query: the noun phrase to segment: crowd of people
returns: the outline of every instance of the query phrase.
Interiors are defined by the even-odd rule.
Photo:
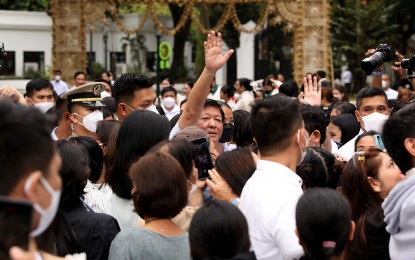
[[[0,212],[0,259],[311,259],[412,259],[415,251],[412,246],[415,241],[415,222],[411,215],[415,210],[415,114],[414,95],[405,86],[393,93],[389,76],[383,73],[385,64],[376,68],[371,85],[357,92],[355,104],[349,102],[350,74],[346,75],[348,85],[330,84],[323,71],[305,75],[302,87],[280,75],[257,81],[241,78],[236,80],[233,86],[218,86],[215,76],[233,53],[233,49],[222,54],[222,35],[211,32],[204,43],[205,67],[196,82],[186,82],[179,92],[171,78],[163,79],[160,96],[155,93],[152,80],[143,75],[128,72],[113,82],[111,73],[104,72],[101,79],[88,83],[84,72],[74,74],[75,86],[70,88],[60,77],[61,71],[55,71],[53,80],[33,79],[27,84],[25,96],[11,86],[0,87],[0,162],[2,166],[0,188],[0,208],[20,208],[30,202],[31,214],[21,210]],[[11,229],[9,223],[24,214],[28,222]],[[402,77],[407,71],[399,67],[399,62],[393,67]]]

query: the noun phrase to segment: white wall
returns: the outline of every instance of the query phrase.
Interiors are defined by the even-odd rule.
[[[45,69],[52,66],[52,19],[44,12],[10,11],[0,10],[0,41],[4,42],[6,51],[15,51],[16,55],[16,76],[23,76],[23,51],[43,51],[45,54]],[[115,51],[122,51],[122,44],[121,39],[127,35],[119,31],[115,24],[111,24],[106,30],[108,31],[108,52],[107,57],[108,68],[110,65],[110,52]],[[93,34],[93,50],[96,56],[96,61],[100,63],[104,66],[105,62],[104,57],[104,43],[103,41],[104,29],[99,23],[95,23],[96,30]],[[150,18],[140,33],[146,37],[145,45],[149,51],[156,52],[156,39],[154,25]],[[138,14],[127,14],[123,16],[125,26],[128,28],[133,28],[137,26],[140,20]],[[163,16],[159,18],[166,27],[171,28],[173,23],[169,16]],[[86,36],[86,50],[90,52],[90,34],[87,25]],[[163,35],[160,41],[166,41],[173,45],[173,36],[169,35]],[[127,63],[131,63],[131,55],[127,49]]]
[[[6,51],[15,51],[16,55],[16,75],[23,76],[23,51],[43,51],[45,54],[45,69],[52,66],[52,33],[51,35],[52,22],[51,18],[45,12],[7,11],[0,10],[0,41],[4,42]],[[237,76],[254,79],[254,34],[241,33],[240,40],[241,44],[238,50]],[[122,44],[121,39],[127,35],[119,31],[115,24],[111,24],[108,28],[108,51],[107,58],[108,68],[110,65],[110,52],[115,51],[122,51]],[[104,66],[105,63],[104,58],[103,28],[99,23],[95,23],[96,30],[93,34],[93,50],[96,56],[96,61],[100,63]],[[144,35],[146,40],[145,44],[149,52],[155,52],[157,47],[154,25],[150,18],[140,33]],[[129,28],[135,28],[139,23],[139,16],[136,14],[128,14],[123,16],[124,24]],[[187,67],[191,67],[191,44],[186,43],[185,52],[185,62]],[[218,84],[222,85],[225,81],[226,77],[226,66],[216,74]],[[168,16],[158,17],[167,28],[172,28],[172,19]],[[166,41],[173,45],[173,36],[169,35],[163,35],[160,41]],[[86,50],[90,51],[89,31],[86,29]],[[244,25],[247,29],[256,25],[251,21]],[[127,49],[127,63],[131,64],[131,55]],[[228,50],[227,46],[223,46],[224,51]]]
[[[15,51],[16,75],[23,76],[23,51],[35,51],[44,52],[45,70],[49,66],[51,66],[51,59],[52,61],[51,53],[52,39],[51,30],[52,20],[46,13],[40,12],[12,11],[6,11],[0,10],[0,40],[4,43],[6,52],[9,51]]]

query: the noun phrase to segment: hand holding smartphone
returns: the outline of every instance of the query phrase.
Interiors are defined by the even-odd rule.
[[[213,169],[213,164],[209,148],[209,143],[207,139],[205,138],[201,138],[190,141],[194,144],[195,148],[194,159],[196,168],[198,169],[198,179],[201,180],[205,179],[210,177],[208,171],[212,169]]]

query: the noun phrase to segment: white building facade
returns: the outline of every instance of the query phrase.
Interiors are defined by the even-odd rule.
[[[0,10],[0,42],[3,42],[8,55],[3,60],[3,65],[0,69],[0,76],[21,78],[31,71],[45,71],[49,76],[52,68],[52,19],[44,12],[12,11]],[[139,33],[143,40],[143,48],[140,52],[139,58],[141,65],[140,72],[134,66],[136,60],[129,44],[124,50],[123,45],[129,41],[121,40],[127,36],[112,23],[106,27],[97,22],[94,26],[95,30],[91,33],[87,24],[86,37],[86,49],[94,62],[102,65],[103,69],[110,70],[118,77],[122,73],[136,71],[151,76],[155,76],[155,61],[157,49],[157,40],[153,23],[150,19]],[[253,57],[253,50],[254,35],[243,34],[241,36],[241,46],[238,58],[237,70],[239,76],[249,77],[253,79],[254,66]],[[127,14],[122,16],[125,27],[134,28],[140,23],[140,15],[134,14]],[[185,67],[193,68],[191,43],[187,43],[185,50]],[[218,84],[224,84],[226,76],[226,67],[216,74]],[[163,16],[159,18],[166,27],[172,27],[171,17]],[[173,36],[163,35],[160,40],[173,44]],[[104,35],[108,35],[105,49]],[[4,85],[4,80],[0,79],[0,85]],[[224,46],[224,52],[228,48]],[[131,34],[130,38],[136,36]],[[66,68],[58,68],[64,70]]]

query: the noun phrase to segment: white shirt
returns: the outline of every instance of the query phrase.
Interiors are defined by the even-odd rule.
[[[395,99],[399,98],[398,97],[398,93],[397,91],[392,89],[389,86],[388,90],[385,91],[385,93],[387,96],[388,100]]]
[[[180,131],[181,131],[180,127],[179,126],[178,121],[172,129],[169,135],[169,140],[172,140],[175,135]]]
[[[175,115],[180,114],[180,110],[179,106],[175,104],[172,110],[172,111],[169,112],[165,107],[163,103],[162,107],[165,113],[165,115],[168,119],[170,121]]]
[[[112,193],[110,197],[108,210],[108,214],[115,218],[117,220],[121,230],[128,229],[137,226],[137,224],[143,221],[135,211],[132,199],[129,200],[118,197],[115,193]]]
[[[57,95],[59,95],[69,90],[69,88],[67,84],[67,83],[62,80],[58,81],[54,80],[51,80],[51,82],[53,86],[55,91],[56,91]]]
[[[329,141],[331,142],[331,153],[337,153],[339,150],[337,145],[333,140]]]
[[[351,71],[347,70],[345,70],[344,72],[343,70],[341,77],[344,84],[350,84],[352,80],[352,75]]]
[[[234,110],[244,110],[248,112],[252,111],[251,110],[251,103],[255,102],[254,101],[254,96],[252,92],[250,91],[244,91],[241,95],[241,97],[239,101],[237,103]]]
[[[52,130],[51,135],[52,140],[57,141],[59,140],[55,133],[55,132],[58,127],[56,127]]]
[[[231,98],[227,103],[231,108],[233,110],[235,110],[236,104]]]
[[[406,172],[405,174],[407,178],[414,176],[415,176],[415,167],[411,169]]]
[[[355,151],[355,144],[357,137],[364,133],[364,132],[361,128],[359,132],[355,137],[345,144],[338,150],[338,154],[342,156],[348,161],[352,158]]]
[[[220,97],[220,91],[221,87],[219,86],[218,85],[216,92],[212,93],[214,94],[210,93],[209,94],[207,98],[207,99],[211,99],[215,100],[222,101]]]
[[[108,210],[108,202],[103,193],[99,190],[88,180],[86,185],[84,189],[85,194],[83,195],[84,197],[84,202],[93,209],[95,213],[103,213],[107,214]]]
[[[228,151],[232,151],[237,149],[237,145],[235,144],[229,144],[228,147]]]
[[[257,163],[257,169],[244,187],[241,195],[239,208],[243,213],[247,219],[252,247],[258,259],[268,260],[283,259],[297,259],[303,255],[303,250],[298,241],[295,231],[296,226],[295,221],[295,210],[298,200],[303,193],[301,186],[302,182],[301,178],[295,173],[285,166],[271,161],[259,160]]]

